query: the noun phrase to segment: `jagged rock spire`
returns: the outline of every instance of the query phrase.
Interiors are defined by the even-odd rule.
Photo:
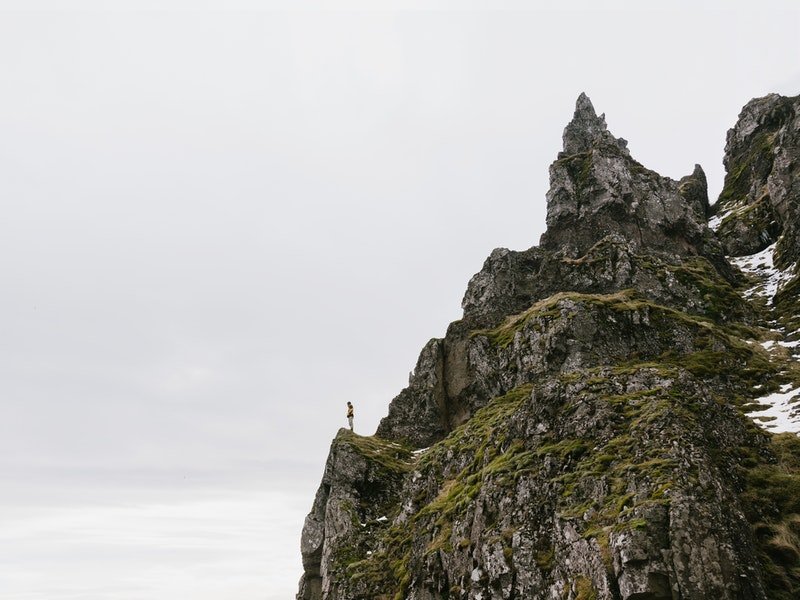
[[[618,147],[627,154],[627,142],[623,139],[617,139],[608,131],[604,113],[598,116],[589,97],[582,91],[577,100],[573,119],[566,127],[563,134],[563,151],[562,156],[567,156],[588,151],[600,144],[611,144]]]
[[[705,174],[702,168],[699,164],[695,164],[693,173],[680,179],[679,184],[679,192],[687,201],[700,218],[705,219],[709,211],[709,205],[707,179]]]
[[[624,139],[615,137],[608,131],[603,113],[598,116],[589,98],[583,93],[578,98],[574,115],[563,134],[564,149],[550,168],[550,189],[547,194],[547,230],[541,239],[541,247],[575,257],[582,256],[599,241],[609,235],[621,236],[635,247],[675,254],[699,254],[722,259],[721,248],[709,248],[705,233],[708,204],[705,177],[700,168],[679,183],[646,168],[631,157]]]

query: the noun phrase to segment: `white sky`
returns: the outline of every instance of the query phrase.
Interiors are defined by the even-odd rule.
[[[101,536],[103,519],[121,506],[186,505],[222,493],[233,504],[279,492],[303,505],[286,516],[288,536],[266,535],[261,549],[288,555],[298,571],[282,583],[230,574],[231,599],[292,597],[299,568],[299,514],[310,508],[331,437],[344,422],[344,403],[355,402],[357,431],[371,433],[403,385],[423,344],[458,317],[465,284],[494,247],[528,248],[543,232],[548,165],[556,156],[577,95],[584,90],[640,163],[677,179],[699,162],[707,172],[714,197],[721,187],[725,135],[745,101],[768,92],[800,94],[800,14],[792,2],[759,3],[649,3],[671,8],[643,9],[622,1],[603,11],[581,2],[553,11],[536,2],[401,3],[345,3],[321,2],[144,2],[135,6],[112,2],[32,2],[0,2],[0,373],[0,526],[86,509]],[[181,596],[174,574],[137,595],[111,580],[101,593],[82,590],[75,566],[71,595],[57,596],[58,575],[16,576],[12,598],[153,599]],[[27,573],[36,568],[36,527],[31,525]],[[94,555],[64,551],[63,559],[90,565]],[[146,547],[133,545],[143,566],[149,561]]]

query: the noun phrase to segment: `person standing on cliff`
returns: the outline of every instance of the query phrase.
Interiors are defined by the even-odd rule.
[[[351,431],[353,431],[354,408],[353,407],[352,403],[348,401],[347,404],[347,417],[349,425]]]

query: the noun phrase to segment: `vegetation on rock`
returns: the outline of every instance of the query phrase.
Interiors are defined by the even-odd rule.
[[[772,96],[749,103],[728,138],[726,186],[714,211],[722,216],[718,237],[708,226],[706,182],[700,167],[678,183],[647,169],[632,159],[624,141],[613,137],[583,94],[564,134],[564,150],[551,168],[547,231],[540,246],[520,253],[496,249],[470,283],[464,299],[464,318],[424,348],[407,388],[394,399],[376,437],[362,437],[342,429],[333,442],[323,481],[303,533],[304,574],[298,600],[401,600],[559,598],[567,600],[784,599],[800,597],[800,440],[793,432],[773,436],[748,417],[766,394],[800,387],[800,370],[788,342],[775,348],[779,325],[796,329],[800,318],[800,275],[787,279],[774,298],[762,299],[748,291],[749,280],[727,261],[723,251],[757,252],[777,240],[783,263],[800,258],[800,232],[788,220],[800,207],[791,173],[797,100]]]

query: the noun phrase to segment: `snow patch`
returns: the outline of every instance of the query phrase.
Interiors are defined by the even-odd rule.
[[[800,386],[791,383],[782,385],[779,391],[754,400],[762,408],[747,415],[761,427],[773,433],[791,432],[800,435]],[[794,276],[796,264],[782,270],[775,267],[773,258],[776,244],[772,244],[760,252],[749,256],[739,257],[729,257],[729,261],[755,280],[755,285],[744,293],[745,298],[762,297],[769,303],[774,303],[775,296],[786,282]],[[759,344],[768,352],[778,348],[795,348],[800,346],[800,340],[788,341],[767,340]],[[725,215],[720,215],[708,223],[715,231]],[[784,338],[791,333],[779,328],[769,329]],[[753,389],[760,389],[763,385],[758,385]],[[770,325],[774,326],[778,323],[774,321]]]
[[[739,257],[730,257],[730,261],[746,273],[755,276],[759,281],[754,287],[748,290],[744,294],[746,298],[761,296],[771,302],[783,284],[793,276],[794,265],[782,271],[774,266],[773,255],[776,244],[772,244],[760,252],[749,256]]]
[[[781,433],[785,432],[800,433],[800,405],[796,403],[800,398],[800,394],[797,393],[800,388],[796,388],[793,384],[786,384],[780,387],[780,392],[776,392],[755,400],[755,402],[768,405],[768,408],[747,414],[759,425],[772,433]]]
[[[718,228],[722,221],[729,213],[725,212],[727,213],[720,214],[713,217],[708,221],[708,227],[716,232]]]
[[[784,341],[769,340],[759,343],[765,350],[770,350],[776,346],[789,349],[795,348],[800,346],[800,340],[790,341]]]

